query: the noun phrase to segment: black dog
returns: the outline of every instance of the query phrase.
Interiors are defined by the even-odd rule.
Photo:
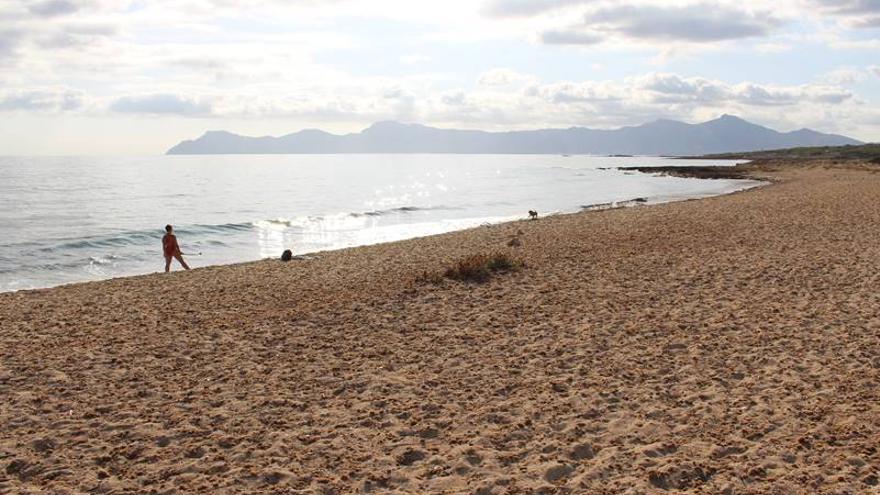
[[[538,214],[537,212],[533,210],[529,210],[529,212],[528,213],[531,220],[534,220],[538,218]]]

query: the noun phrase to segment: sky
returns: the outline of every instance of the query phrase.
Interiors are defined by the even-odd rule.
[[[377,121],[394,120],[450,128],[497,130],[567,127],[615,128],[665,118],[697,123],[729,113],[784,132],[805,127],[880,142],[880,0],[662,0],[369,0],[0,0],[0,155],[160,154],[183,139],[194,139],[209,130],[225,130],[246,135],[283,135],[309,127],[339,133],[356,132]]]

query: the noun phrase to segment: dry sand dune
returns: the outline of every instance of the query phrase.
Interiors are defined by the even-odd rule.
[[[756,190],[703,200],[545,218],[384,245],[320,254],[318,259],[286,263],[270,261],[0,295],[0,493],[470,493],[474,494],[589,493],[880,493],[880,173],[870,167],[812,165],[808,167],[758,167],[752,172],[775,177],[779,182]],[[437,272],[465,255],[502,249],[511,251],[528,266],[481,285],[419,282],[424,271]],[[505,247],[518,230],[521,247]]]

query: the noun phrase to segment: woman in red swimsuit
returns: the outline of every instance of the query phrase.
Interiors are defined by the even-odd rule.
[[[173,258],[177,259],[184,269],[189,270],[190,268],[184,260],[176,239],[176,237],[173,233],[173,228],[170,224],[165,226],[166,233],[162,239],[163,251],[165,258],[165,271],[166,273],[170,271],[170,266]]]

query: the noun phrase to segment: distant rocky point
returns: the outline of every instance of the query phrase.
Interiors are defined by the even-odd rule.
[[[318,154],[341,153],[449,153],[472,154],[581,154],[604,155],[695,155],[780,149],[796,147],[855,145],[862,142],[841,135],[827,134],[807,129],[783,133],[751,123],[735,116],[725,115],[717,119],[699,124],[692,124],[662,119],[638,126],[607,130],[601,130],[579,127],[522,131],[494,132],[432,128],[424,125],[393,122],[379,122],[358,133],[339,135],[311,129],[279,137],[247,137],[224,131],[209,131],[198,139],[184,141],[171,148],[166,154]]]

